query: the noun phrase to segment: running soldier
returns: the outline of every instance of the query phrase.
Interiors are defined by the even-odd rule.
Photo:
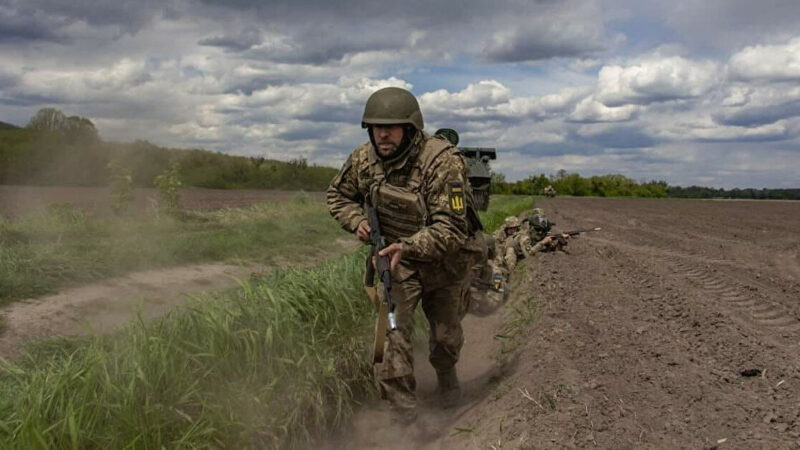
[[[368,130],[369,141],[354,150],[328,188],[327,198],[330,214],[349,232],[355,233],[362,242],[368,242],[370,229],[363,205],[368,202],[377,210],[379,224],[389,245],[379,253],[391,259],[392,275],[392,298],[396,308],[397,330],[387,331],[383,361],[373,366],[376,382],[382,397],[398,410],[406,422],[416,418],[416,386],[411,335],[414,310],[420,302],[429,324],[429,360],[437,372],[439,395],[445,407],[456,405],[460,397],[460,388],[455,366],[464,340],[461,321],[469,307],[470,268],[485,255],[485,248],[476,236],[482,227],[474,207],[467,176],[466,162],[456,147],[443,137],[423,134],[423,117],[416,99],[408,90],[391,87],[378,90],[367,100],[361,126]]]

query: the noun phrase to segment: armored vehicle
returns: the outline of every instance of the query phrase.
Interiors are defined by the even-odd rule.
[[[496,152],[495,148],[481,147],[459,147],[460,152],[465,155],[468,165],[468,176],[477,208],[484,211],[488,209],[489,203],[491,175],[489,161],[496,159]],[[443,128],[436,131],[436,135],[441,135],[448,139],[454,145],[458,145],[459,139],[458,133],[452,129]]]

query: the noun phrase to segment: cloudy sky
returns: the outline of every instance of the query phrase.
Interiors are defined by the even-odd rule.
[[[725,187],[800,187],[800,2],[793,0],[662,1],[518,0],[476,1],[282,0],[0,0],[0,120],[23,126],[41,106],[92,119],[105,140],[145,139],[160,145],[207,148],[234,154],[259,155],[285,160],[304,156],[314,163],[339,167],[353,147],[366,140],[359,124],[364,101],[376,89],[392,85],[406,87],[420,98],[428,132],[446,126],[459,130],[463,145],[496,147],[500,155],[493,168],[511,180],[562,169],[586,175],[620,173],[638,180],[664,179],[671,184]]]

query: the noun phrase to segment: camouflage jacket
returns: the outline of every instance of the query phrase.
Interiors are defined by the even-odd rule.
[[[526,256],[526,251],[530,244],[530,240],[527,238],[527,234],[519,231],[507,237],[505,230],[501,228],[494,232],[495,246],[495,255],[506,255],[507,249],[512,247],[518,256]]]
[[[472,231],[467,216],[468,181],[466,163],[458,150],[445,139],[438,136],[428,137],[420,133],[412,143],[411,148],[400,157],[385,161],[380,159],[369,141],[354,150],[330,185],[327,192],[327,202],[330,213],[348,232],[354,232],[361,221],[367,219],[362,205],[369,198],[376,197],[376,190],[386,185],[415,191],[419,198],[420,221],[405,228],[401,226],[409,221],[400,213],[394,217],[390,208],[382,210],[378,207],[381,224],[386,235],[395,235],[393,240],[404,243],[404,258],[421,261],[433,261],[442,260],[448,255],[455,255],[464,245]]]

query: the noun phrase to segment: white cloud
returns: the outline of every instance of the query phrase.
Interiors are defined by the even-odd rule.
[[[605,66],[599,71],[596,99],[607,106],[619,106],[629,104],[645,105],[656,102],[700,97],[713,88],[718,82],[717,66],[713,63],[706,61],[692,61],[679,56],[661,58],[651,58],[626,66]]]
[[[510,98],[511,94],[509,89],[500,83],[494,80],[483,80],[474,84],[470,84],[463,90],[459,92],[451,93],[444,89],[440,89],[432,92],[421,95],[419,99],[422,106],[427,109],[436,110],[460,110],[478,107],[487,107],[507,102]]]
[[[569,120],[577,122],[613,122],[628,121],[634,118],[640,108],[638,105],[627,105],[615,107],[610,107],[596,100],[594,96],[590,96],[585,98],[575,106],[574,111],[569,116]]]
[[[724,125],[753,126],[767,124],[792,117],[800,116],[800,86],[776,84],[745,86],[738,85],[730,87],[720,106],[713,115],[716,121]]]
[[[797,38],[786,44],[782,45],[760,45],[747,47],[733,55],[729,62],[729,72],[731,77],[738,80],[755,81],[800,81],[800,38]]]

